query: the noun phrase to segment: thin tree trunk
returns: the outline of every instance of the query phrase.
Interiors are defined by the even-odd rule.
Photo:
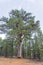
[[[7,45],[6,43],[5,53],[5,57],[7,57],[8,56],[7,51]]]
[[[11,57],[13,57],[13,41],[14,41],[12,37],[11,49]]]

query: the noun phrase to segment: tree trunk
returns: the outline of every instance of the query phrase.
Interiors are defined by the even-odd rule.
[[[22,33],[19,33],[18,36],[18,52],[17,57],[20,58],[22,57],[22,40],[21,36],[22,38]]]
[[[13,57],[13,41],[14,41],[12,37],[11,49],[11,57]]]
[[[8,55],[7,50],[7,45],[6,43],[5,52],[5,57],[9,56]]]
[[[22,58],[22,43],[19,43],[18,46],[18,52],[17,56],[18,58]]]

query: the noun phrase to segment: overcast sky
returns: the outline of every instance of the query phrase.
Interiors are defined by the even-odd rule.
[[[0,17],[4,16],[8,16],[8,13],[13,9],[21,9],[22,8],[27,11],[30,12],[35,16],[36,16],[36,20],[40,20],[41,31],[42,30],[43,32],[43,0],[0,0]],[[4,35],[1,35],[0,36],[3,36],[4,39]]]

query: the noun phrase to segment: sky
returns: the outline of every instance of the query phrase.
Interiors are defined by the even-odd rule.
[[[21,9],[21,8],[27,11],[27,12],[31,12],[35,17],[36,15],[36,20],[40,20],[40,25],[42,32],[43,30],[43,0],[0,0],[0,18],[3,16],[7,16],[8,17],[9,16],[9,12],[13,9],[15,10],[16,9]],[[0,37],[4,36],[3,37],[3,40],[5,38],[4,34],[1,34]]]

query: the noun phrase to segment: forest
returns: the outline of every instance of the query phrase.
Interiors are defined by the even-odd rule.
[[[39,60],[43,60],[43,35],[40,25],[40,21],[39,20],[35,20],[35,16],[32,16],[34,15],[30,12],[26,12],[26,11],[22,9],[20,10],[14,9],[16,10],[11,10],[9,13],[9,17],[8,18],[3,16],[0,18],[0,22],[4,22],[1,24],[0,25],[0,34],[6,34],[5,39],[0,38],[0,57],[2,57],[2,56],[7,58],[7,57],[11,58],[9,57],[14,58],[12,57],[17,58],[21,58],[32,59]]]

